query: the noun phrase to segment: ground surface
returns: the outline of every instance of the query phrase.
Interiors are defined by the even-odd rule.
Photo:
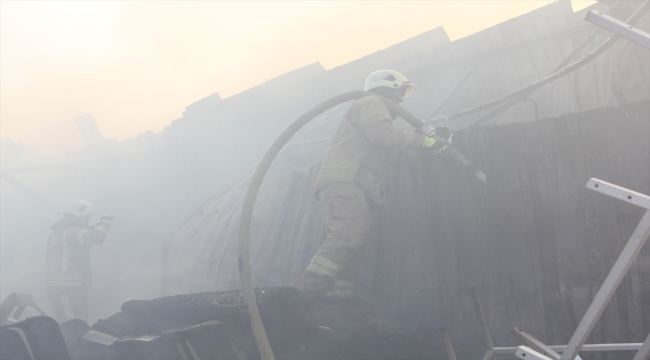
[[[117,359],[141,358],[160,359],[183,359],[180,348],[188,355],[191,351],[181,335],[160,335],[167,331],[180,329],[214,320],[225,323],[231,338],[223,328],[207,328],[185,333],[195,352],[202,359],[232,359],[238,356],[234,346],[240,349],[248,359],[259,358],[249,323],[249,316],[240,290],[171,296],[150,300],[134,300],[124,303],[120,312],[98,322],[91,327],[106,334],[123,339],[108,347],[76,339],[75,331],[63,332],[74,359],[86,359],[110,358]],[[406,334],[399,326],[386,323],[376,318],[369,304],[359,299],[334,299],[303,293],[293,287],[257,289],[258,302],[272,347],[277,359],[406,359],[431,358],[431,334],[419,333]]]

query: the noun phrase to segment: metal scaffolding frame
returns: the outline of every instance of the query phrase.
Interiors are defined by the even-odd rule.
[[[511,331],[512,335],[520,340],[524,345],[516,347],[494,347],[476,284],[469,285],[471,292],[486,350],[482,360],[497,360],[497,354],[515,354],[518,358],[526,360],[568,360],[581,359],[577,352],[584,351],[637,351],[633,360],[650,360],[650,333],[642,343],[596,344],[584,344],[607,305],[650,235],[650,196],[639,193],[592,177],[586,184],[586,188],[646,209],[645,213],[594,298],[567,345],[547,345],[518,327],[514,327]],[[454,349],[447,329],[442,329],[442,335],[449,360],[455,359]]]
[[[613,33],[629,40],[650,50],[650,34],[612,17],[599,11],[590,10],[584,20],[588,21]]]
[[[650,234],[650,197],[598,179],[592,178],[587,183],[587,188],[641,207],[645,208],[646,212],[609,273],[568,344],[567,349],[562,355],[561,360],[573,360],[586,340],[616,290]]]

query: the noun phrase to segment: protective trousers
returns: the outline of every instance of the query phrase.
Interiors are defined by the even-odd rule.
[[[71,287],[65,288],[47,288],[48,298],[50,306],[54,312],[54,316],[57,321],[61,322],[72,319],[81,319],[88,322],[88,300],[87,295],[88,289],[85,287]]]
[[[336,296],[352,296],[355,281],[358,275],[365,256],[365,250],[370,228],[370,210],[363,190],[353,184],[338,182],[321,189],[318,194],[320,200],[324,207],[324,215],[328,234],[326,240],[310,263],[305,274],[301,277],[301,290],[324,291],[329,295]]]

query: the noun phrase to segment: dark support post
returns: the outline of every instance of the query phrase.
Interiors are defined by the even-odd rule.
[[[442,331],[441,332],[447,355],[447,359],[450,360],[456,360],[455,352],[453,347],[448,329],[444,328],[440,330]]]
[[[527,98],[520,101],[525,102],[529,102],[533,104],[534,108],[534,121],[538,121],[539,119],[539,114],[538,103],[531,99]]]
[[[479,297],[477,284],[471,284],[470,287],[473,301],[477,314],[481,330],[485,345],[488,351],[493,355],[489,357],[495,360],[497,359],[494,353],[494,348],[485,317],[481,302]]]

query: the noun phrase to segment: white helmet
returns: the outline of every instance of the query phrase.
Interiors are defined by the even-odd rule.
[[[63,211],[64,214],[68,214],[76,216],[80,218],[91,215],[95,215],[94,208],[90,202],[83,200],[75,200],[70,203]]]
[[[414,93],[416,89],[407,79],[406,77],[398,72],[391,70],[379,70],[370,74],[365,81],[364,92],[379,87],[388,87],[394,89],[398,89],[405,88],[404,99]]]

